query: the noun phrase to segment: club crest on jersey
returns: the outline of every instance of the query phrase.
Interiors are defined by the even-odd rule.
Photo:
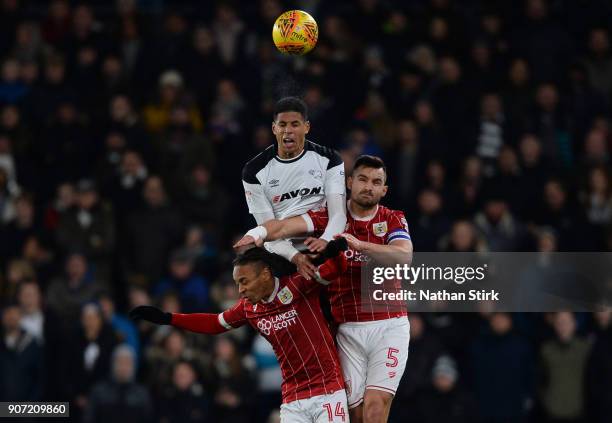
[[[308,173],[316,179],[322,180],[323,174],[321,170],[319,170],[311,169]]]
[[[291,291],[288,287],[284,287],[283,289],[278,292],[277,297],[281,303],[286,305],[287,304],[291,303],[292,299],[293,299],[293,295]]]
[[[375,223],[373,225],[373,231],[375,235],[381,237],[385,235],[387,233],[388,229],[387,223],[388,222],[384,221],[383,222]]]

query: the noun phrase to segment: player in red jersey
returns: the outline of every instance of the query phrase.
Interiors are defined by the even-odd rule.
[[[337,337],[338,350],[347,387],[351,422],[379,423],[387,421],[392,399],[405,369],[408,354],[409,328],[405,302],[375,301],[372,294],[375,286],[371,283],[362,284],[361,273],[363,264],[371,259],[384,263],[410,263],[413,249],[404,212],[389,209],[378,204],[387,191],[385,166],[381,159],[371,156],[362,156],[357,159],[347,182],[350,193],[346,230],[341,236],[348,240],[349,249],[346,253],[349,265],[348,271],[340,276],[338,283],[329,286],[328,291],[333,317],[339,325]],[[325,209],[280,221],[271,221],[248,232],[236,247],[306,233],[319,233],[326,225],[327,219]],[[397,292],[401,287],[398,281],[386,281],[385,292]],[[311,238],[306,243],[320,248]]]
[[[240,300],[232,307],[219,314],[199,313],[188,314],[166,313],[152,306],[140,306],[131,311],[130,316],[135,319],[143,319],[159,324],[168,324],[195,332],[209,334],[219,334],[248,323],[271,343],[281,367],[283,377],[282,390],[281,421],[285,423],[304,422],[312,423],[335,422],[348,422],[346,393],[336,349],[327,323],[321,311],[319,301],[319,291],[322,286],[337,278],[338,274],[346,270],[346,260],[340,251],[342,243],[331,241],[325,253],[336,256],[319,265],[315,280],[307,280],[296,272],[289,276],[275,277],[273,271],[273,261],[279,258],[262,248],[252,248],[235,259],[233,276],[239,288]]]

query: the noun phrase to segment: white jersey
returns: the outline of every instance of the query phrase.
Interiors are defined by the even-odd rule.
[[[251,214],[272,212],[277,220],[300,215],[310,210],[325,206],[326,195],[333,194],[346,194],[345,186],[344,165],[338,153],[331,149],[306,140],[302,153],[297,157],[285,160],[277,156],[277,144],[272,145],[247,163],[244,167],[242,176],[248,208]]]

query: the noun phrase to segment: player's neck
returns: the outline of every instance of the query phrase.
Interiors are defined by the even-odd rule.
[[[260,302],[265,303],[269,303],[274,300],[274,298],[278,292],[279,286],[279,279],[275,276],[272,281],[273,282],[269,284],[269,288],[265,294]]]
[[[378,204],[371,207],[364,207],[350,200],[348,202],[348,209],[351,215],[359,220],[365,220],[370,219],[374,217],[378,210]]]
[[[278,157],[282,160],[290,160],[295,158],[301,155],[304,150],[303,146],[299,151],[295,152],[284,152],[280,150],[278,150]]]

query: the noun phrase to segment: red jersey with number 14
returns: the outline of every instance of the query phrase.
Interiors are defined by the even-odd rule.
[[[348,263],[348,270],[335,281],[327,287],[333,317],[336,323],[377,321],[407,315],[405,301],[376,301],[373,296],[373,291],[380,288],[385,292],[398,292],[402,289],[400,282],[396,280],[384,282],[382,286],[373,284],[372,281],[362,281],[362,268],[369,259],[365,254],[349,249],[345,253]],[[377,210],[374,215],[364,219],[356,218],[349,212],[347,216],[347,223],[345,232],[354,236],[359,240],[377,244],[386,245],[398,240],[410,240],[408,226],[403,212],[378,205]],[[316,234],[322,233],[327,225],[328,217],[327,208],[307,212],[312,222],[311,230]]]
[[[279,361],[283,377],[282,390],[282,401],[286,403],[319,395],[331,394],[345,388],[336,349],[327,322],[322,313],[319,300],[319,295],[322,285],[314,280],[307,280],[296,273],[295,275],[275,279],[275,288],[270,298],[253,305],[247,299],[242,299],[231,308],[219,314],[219,322],[227,329],[236,328],[248,323],[270,342]]]

